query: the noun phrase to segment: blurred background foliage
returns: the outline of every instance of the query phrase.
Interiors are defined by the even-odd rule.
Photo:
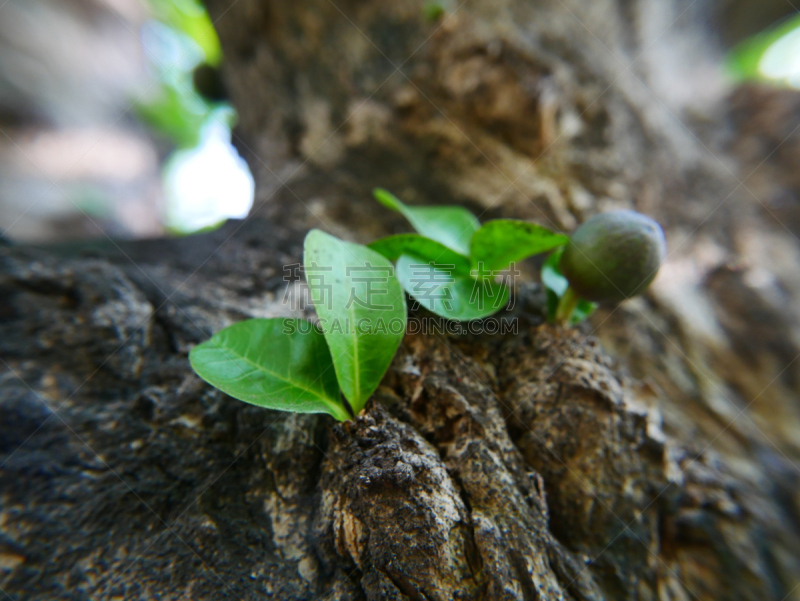
[[[252,203],[254,188],[250,172],[231,142],[237,114],[228,102],[219,69],[223,56],[214,26],[200,0],[12,0],[0,5],[0,236],[13,240],[43,242],[96,237],[141,237],[188,233],[212,227],[231,217],[245,217]]]
[[[734,80],[739,81],[751,80],[768,82],[772,84],[800,88],[800,13],[795,13],[764,30],[746,39],[733,48],[729,54],[727,63],[728,71]]]
[[[137,111],[141,118],[156,131],[171,139],[180,147],[194,147],[199,143],[202,126],[213,118],[212,113],[219,105],[226,106],[220,94],[203,97],[195,86],[193,75],[195,71],[206,74],[207,86],[214,86],[214,77],[219,81],[218,69],[222,56],[219,40],[205,9],[197,0],[148,0],[153,17],[141,27],[141,38],[146,60],[146,67],[157,83],[152,93],[137,103]]]
[[[222,58],[220,43],[207,12],[199,0],[147,0],[153,16],[140,29],[147,70],[156,83],[151,91],[136,103],[137,114],[154,132],[172,141],[177,149],[165,160],[163,172],[165,205],[163,219],[166,229],[173,233],[189,233],[217,226],[229,217],[245,217],[252,203],[253,183],[246,165],[230,145],[231,130],[235,122],[235,110],[227,101],[219,69]]]

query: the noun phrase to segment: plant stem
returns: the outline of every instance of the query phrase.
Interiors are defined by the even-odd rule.
[[[554,318],[554,322],[561,325],[569,325],[573,313],[577,305],[579,298],[571,286],[566,289],[557,306]]]

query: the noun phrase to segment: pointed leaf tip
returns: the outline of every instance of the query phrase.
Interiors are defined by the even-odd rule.
[[[386,258],[366,246],[345,242],[319,230],[313,230],[307,235],[304,246],[304,262],[307,282],[332,358],[341,389],[356,414],[362,409],[379,384],[390,364],[405,333],[406,323],[406,305],[403,291],[394,274],[394,268]]]
[[[470,241],[473,235],[480,227],[480,223],[475,215],[463,207],[452,205],[419,207],[406,205],[395,196],[385,190],[378,188],[373,192],[377,200],[386,207],[401,213],[418,233],[440,243],[454,251],[465,256],[469,256],[470,248]]]

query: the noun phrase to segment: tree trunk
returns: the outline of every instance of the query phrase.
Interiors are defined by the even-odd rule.
[[[716,51],[706,40],[713,8],[700,1],[477,0],[447,4],[438,19],[425,18],[420,1],[207,0],[225,51],[224,78],[240,117],[236,140],[257,177],[257,204],[249,218],[191,238],[130,243],[105,242],[58,249],[0,247],[0,432],[0,589],[10,599],[637,600],[800,600],[800,406],[800,276],[797,93],[746,87],[728,93],[715,71]],[[655,216],[666,228],[671,256],[646,296],[599,312],[582,328],[567,330],[542,323],[542,296],[531,261],[508,316],[519,323],[517,335],[409,334],[367,410],[350,422],[263,410],[234,401],[192,375],[186,354],[210,333],[243,318],[290,315],[283,266],[300,262],[303,236],[311,226],[363,243],[406,226],[369,198],[374,185],[388,188],[410,203],[467,205],[484,219],[513,215],[567,231],[599,209],[632,207]]]

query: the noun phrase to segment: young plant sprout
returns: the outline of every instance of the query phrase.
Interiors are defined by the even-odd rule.
[[[316,229],[308,233],[304,247],[304,270],[319,324],[300,319],[250,319],[225,328],[190,352],[191,366],[202,379],[236,399],[267,408],[300,413],[326,413],[343,422],[361,411],[382,380],[405,334],[407,319],[406,294],[435,315],[460,322],[485,318],[503,309],[511,296],[508,287],[495,279],[516,262],[552,250],[541,271],[548,297],[548,318],[559,323],[576,323],[589,316],[596,306],[592,301],[615,302],[639,293],[652,281],[665,253],[664,233],[656,222],[636,212],[620,211],[595,216],[578,228],[571,238],[525,220],[499,219],[482,224],[470,211],[457,206],[409,207],[384,189],[374,191],[379,203],[404,215],[417,232],[386,237],[365,246],[343,241]]]
[[[645,215],[633,211],[621,210],[596,215],[590,218],[573,233],[560,258],[559,268],[569,284],[558,305],[555,320],[563,323],[569,320],[580,298],[595,302],[616,303],[639,294],[645,290],[655,277],[666,254],[666,243],[663,231],[659,224]]]

